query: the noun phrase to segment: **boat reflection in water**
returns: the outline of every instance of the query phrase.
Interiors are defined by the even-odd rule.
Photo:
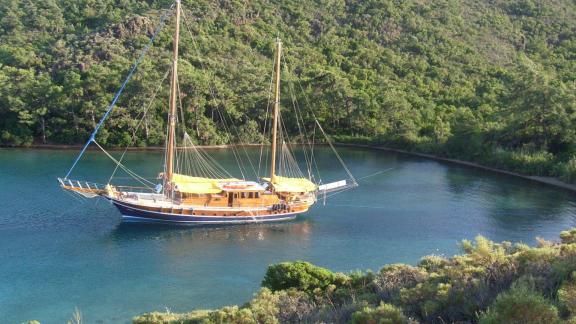
[[[312,221],[306,217],[299,217],[292,222],[282,223],[260,223],[247,225],[207,226],[185,227],[174,225],[152,225],[144,223],[128,223],[122,222],[111,232],[109,237],[112,242],[120,243],[131,241],[159,241],[173,243],[175,245],[169,245],[169,250],[174,251],[181,249],[184,251],[190,248],[199,249],[204,245],[212,249],[219,245],[229,245],[233,243],[247,243],[257,241],[281,241],[285,239],[298,244],[306,244],[312,232]]]

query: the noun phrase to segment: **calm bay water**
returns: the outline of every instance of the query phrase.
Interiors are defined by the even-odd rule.
[[[290,223],[220,227],[185,227],[121,224],[119,213],[104,200],[80,200],[61,191],[55,179],[64,175],[77,151],[0,150],[0,323],[16,323],[36,319],[44,323],[62,323],[69,319],[76,306],[82,311],[85,323],[121,323],[140,313],[156,310],[186,311],[196,308],[210,308],[246,302],[256,292],[267,266],[272,263],[289,260],[305,260],[338,271],[377,270],[386,263],[416,263],[421,256],[435,254],[450,256],[458,252],[458,241],[481,234],[497,241],[522,241],[533,245],[536,235],[550,240],[556,238],[561,230],[576,226],[576,206],[573,194],[512,177],[387,152],[342,148],[341,153],[353,173],[359,178],[393,168],[389,171],[360,180],[360,187],[328,199],[323,207],[321,201],[307,214]],[[114,166],[101,154],[89,153],[74,177],[106,181]],[[154,177],[163,158],[159,153],[129,153],[125,163],[147,177]],[[316,153],[324,179],[335,180],[344,176],[332,155],[324,148]],[[224,165],[233,165],[233,155],[223,150],[212,153]]]

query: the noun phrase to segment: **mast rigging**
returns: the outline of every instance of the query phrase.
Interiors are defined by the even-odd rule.
[[[275,183],[276,179],[276,161],[277,139],[278,117],[280,101],[280,79],[281,57],[282,44],[280,38],[277,38],[276,40],[277,46],[276,61],[275,68],[276,66],[275,81],[275,96],[273,116],[272,127],[271,155],[271,174],[270,179],[271,183]]]
[[[118,160],[106,151],[94,138],[98,130],[108,116],[142,58],[150,46],[159,29],[155,33],[141,55],[135,63],[114,99],[65,178],[58,179],[62,188],[87,198],[102,197],[110,201],[121,213],[125,221],[159,222],[193,224],[234,224],[290,220],[305,212],[316,203],[318,194],[342,190],[356,186],[356,182],[345,167],[353,182],[351,186],[345,180],[323,184],[313,182],[309,172],[308,179],[304,176],[289,146],[288,130],[281,116],[280,107],[280,86],[282,51],[282,42],[276,38],[276,54],[272,73],[275,81],[274,102],[271,124],[272,131],[270,177],[254,181],[245,180],[240,161],[233,145],[232,152],[238,161],[242,179],[234,178],[211,156],[195,145],[184,128],[182,146],[176,147],[176,129],[178,108],[183,113],[178,81],[178,58],[180,23],[181,14],[186,23],[180,0],[176,0],[170,9],[175,8],[175,27],[174,31],[169,102],[166,133],[164,171],[153,189],[154,183],[125,167],[122,163],[125,151]],[[69,180],[68,176],[91,142],[103,151],[116,165],[111,177],[105,185],[76,180]],[[144,186],[136,186],[112,184],[111,180],[119,168]],[[228,132],[224,115],[217,109],[223,121],[223,128]],[[216,103],[215,90],[210,87],[212,98]],[[140,121],[131,139],[135,140]],[[321,132],[326,135],[315,118]],[[296,110],[297,119],[302,118]],[[335,150],[327,137],[328,144]],[[268,110],[268,105],[266,120],[269,121]],[[162,17],[160,27],[165,22]],[[281,150],[278,155],[278,142]]]
[[[171,182],[174,170],[174,154],[175,138],[176,116],[177,94],[177,76],[178,54],[179,36],[180,14],[180,0],[176,0],[175,29],[175,33],[173,41],[173,50],[172,73],[171,83],[170,102],[170,109],[168,115],[168,124],[169,124],[166,154],[166,182]]]

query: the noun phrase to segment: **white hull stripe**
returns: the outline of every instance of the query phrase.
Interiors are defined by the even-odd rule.
[[[266,219],[248,220],[250,219],[233,221],[229,220],[217,221],[205,221],[183,220],[173,220],[153,219],[145,217],[141,217],[125,215],[121,215],[124,221],[133,222],[152,222],[163,223],[196,224],[246,224],[251,223],[274,222],[292,220],[297,217],[297,213],[292,215],[287,215],[286,217],[270,219]]]

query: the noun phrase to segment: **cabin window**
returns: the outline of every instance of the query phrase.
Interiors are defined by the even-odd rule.
[[[244,192],[241,193],[241,198],[244,198],[242,199],[246,198],[246,193]]]
[[[260,198],[260,193],[258,192],[255,193],[255,198]]]
[[[233,194],[234,198],[238,198],[238,193],[235,193]]]
[[[252,199],[253,197],[254,199],[254,193],[253,192],[249,192],[248,194],[248,198]]]

